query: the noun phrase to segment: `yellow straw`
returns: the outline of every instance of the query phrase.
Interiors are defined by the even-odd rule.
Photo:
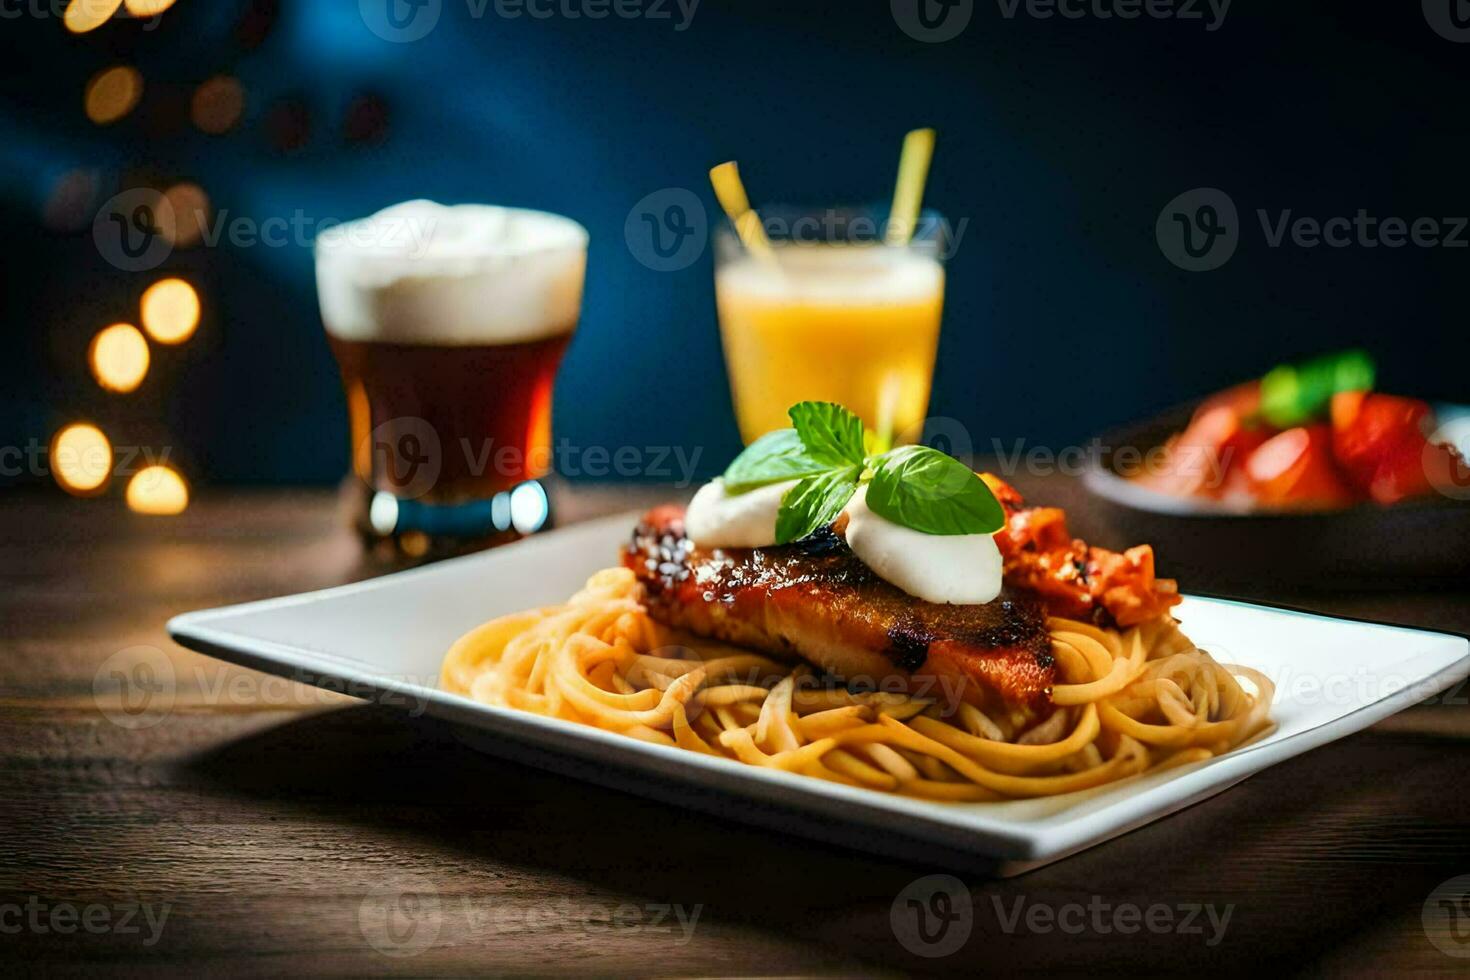
[[[889,246],[906,246],[914,234],[921,207],[935,143],[935,130],[926,128],[911,131],[906,135],[903,145],[897,181],[885,239]]]
[[[751,207],[735,161],[728,161],[711,169],[710,178],[718,200],[729,218],[746,249],[762,260],[775,260],[774,252],[758,215]]]

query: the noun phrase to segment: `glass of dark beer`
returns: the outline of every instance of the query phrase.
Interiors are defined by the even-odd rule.
[[[323,319],[344,382],[350,425],[354,523],[372,540],[393,542],[408,555],[456,553],[534,533],[550,523],[550,503],[542,479],[552,472],[551,413],[555,375],[579,320],[588,238],[585,228],[568,218],[539,211],[475,205],[448,206],[412,201],[321,234],[316,246],[317,284]]]

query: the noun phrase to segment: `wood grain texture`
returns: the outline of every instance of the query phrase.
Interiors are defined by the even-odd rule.
[[[1452,972],[1470,961],[1449,958],[1425,938],[1420,910],[1437,883],[1470,871],[1470,799],[1463,791],[1470,721],[1462,696],[1415,708],[1369,731],[1276,767],[1203,804],[1057,864],[1007,882],[964,876],[973,927],[961,949],[943,958],[919,957],[896,938],[889,913],[906,885],[943,868],[912,866],[771,834],[490,758],[470,749],[446,726],[260,676],[171,646],[162,625],[175,612],[342,583],[381,573],[339,523],[332,493],[264,492],[205,495],[179,520],[143,521],[107,503],[18,496],[0,516],[0,846],[0,970],[216,973],[673,975],[677,974],[864,975],[916,972],[1218,972],[1267,967],[1346,972]],[[175,668],[176,697],[168,713],[136,731],[113,723],[119,706],[93,694],[98,667],[119,649],[152,646]],[[1271,597],[1332,612],[1470,631],[1470,602],[1462,592]],[[1125,933],[1085,911],[1081,931],[1027,924],[1028,909],[1151,907],[1231,909],[1222,938],[1171,929]],[[558,494],[564,520],[635,508],[666,496],[662,491],[586,488]],[[1052,478],[1021,489],[1072,508],[1075,531],[1105,539],[1073,483]]]

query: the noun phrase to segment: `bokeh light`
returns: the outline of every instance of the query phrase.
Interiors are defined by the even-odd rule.
[[[158,281],[144,293],[141,302],[141,312],[144,329],[158,343],[171,345],[180,344],[188,340],[194,333],[200,320],[201,306],[197,291],[187,282],[177,277]]]
[[[183,478],[172,468],[162,465],[152,465],[144,468],[132,477],[126,489],[125,497],[128,508],[136,513],[154,516],[170,516],[183,513],[189,505],[189,490]]]
[[[526,535],[532,534],[544,527],[549,515],[549,499],[543,486],[538,481],[529,481],[516,487],[510,494],[510,508],[511,524],[518,533]]]
[[[163,226],[160,230],[174,247],[186,248],[198,243],[208,229],[210,217],[210,201],[203,189],[194,183],[184,182],[172,186],[163,194],[170,207],[160,210],[160,216],[169,215],[171,220],[159,221]]]
[[[119,323],[105,328],[94,337],[89,349],[89,363],[94,377],[100,386],[109,391],[127,394],[137,389],[147,375],[150,362],[150,354],[146,339],[138,329],[129,324]]]
[[[152,17],[162,13],[174,5],[178,0],[125,0],[126,10],[135,17]]]
[[[195,90],[191,102],[191,119],[196,127],[207,134],[218,135],[228,132],[239,122],[244,110],[245,97],[243,88],[238,80],[231,76],[221,75],[206,80]]]
[[[105,434],[97,427],[88,423],[74,423],[63,428],[54,436],[50,448],[51,471],[54,479],[67,492],[80,496],[87,496],[100,491],[107,483],[111,473],[113,459],[111,445]]]
[[[74,33],[86,33],[99,27],[110,19],[122,4],[122,0],[72,0],[64,13],[63,22],[66,29]]]
[[[86,87],[84,98],[84,109],[88,119],[99,125],[106,125],[117,121],[131,113],[141,99],[143,88],[142,75],[132,66],[120,65],[102,70],[92,77]]]

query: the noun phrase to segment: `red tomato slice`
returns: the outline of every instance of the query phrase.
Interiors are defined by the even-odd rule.
[[[1241,427],[1225,443],[1220,449],[1219,458],[1223,466],[1223,471],[1214,475],[1219,484],[1210,488],[1209,496],[1227,501],[1248,500],[1253,496],[1251,481],[1246,471],[1247,462],[1259,447],[1278,434],[1277,430],[1262,423],[1252,427]]]
[[[1230,408],[1218,406],[1210,410],[1197,413],[1186,429],[1171,441],[1161,470],[1144,474],[1140,481],[1152,489],[1175,496],[1216,496],[1222,487],[1224,466],[1230,461],[1222,450],[1241,432],[1239,419]]]
[[[1286,508],[1329,508],[1345,506],[1353,501],[1353,494],[1339,476],[1333,462],[1331,429],[1323,423],[1285,430],[1262,443],[1247,459],[1245,473],[1256,499],[1267,506]]]
[[[1422,451],[1424,444],[1423,426],[1430,413],[1429,406],[1423,401],[1376,393],[1348,392],[1335,395],[1332,402],[1333,433],[1332,438],[1333,451],[1338,463],[1356,487],[1370,492],[1380,468],[1387,467],[1396,474],[1385,478],[1385,487],[1399,487],[1401,478],[1407,475],[1407,455]],[[1397,494],[1397,489],[1384,489],[1386,496]]]

